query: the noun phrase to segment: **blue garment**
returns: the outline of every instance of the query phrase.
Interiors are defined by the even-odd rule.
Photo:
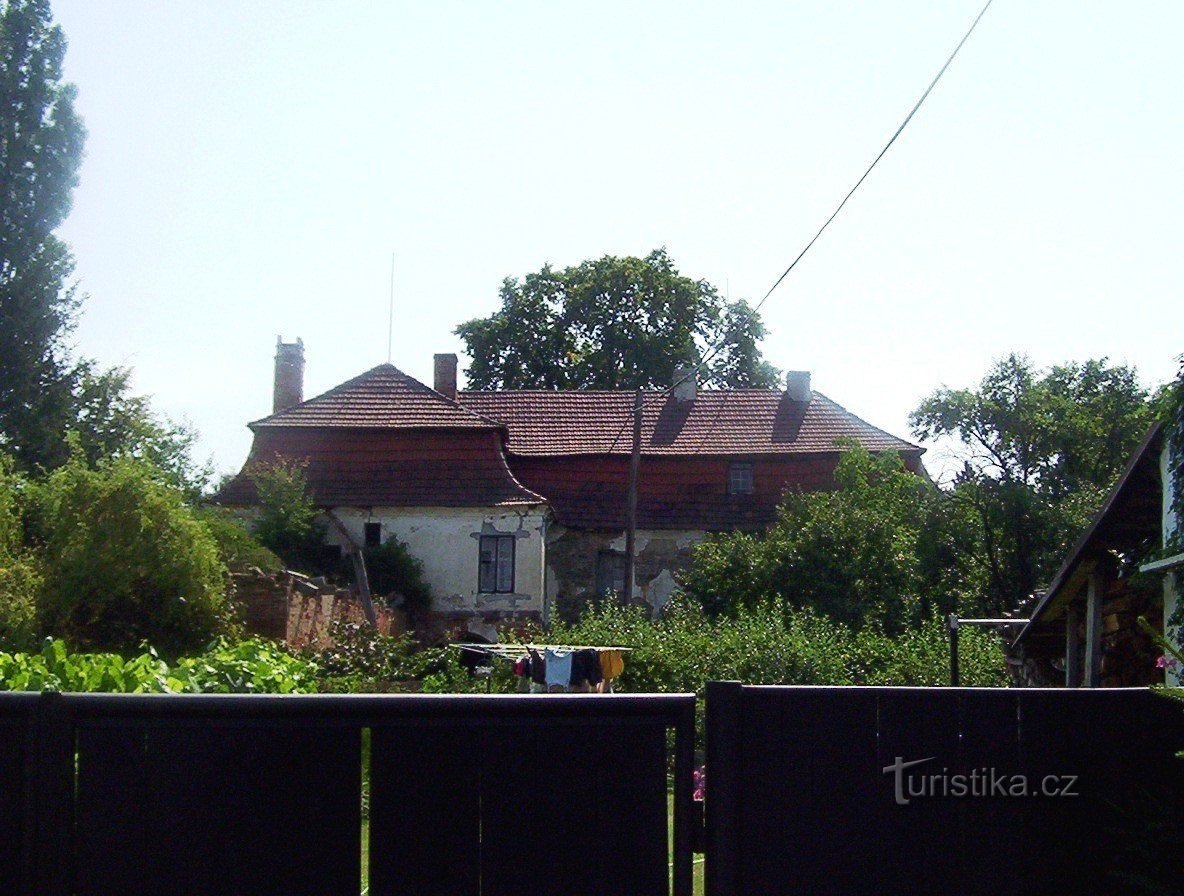
[[[552,649],[548,648],[545,653],[545,682],[547,686],[558,686],[567,687],[571,684],[572,652]]]

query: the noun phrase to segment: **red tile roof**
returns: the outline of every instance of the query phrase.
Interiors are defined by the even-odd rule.
[[[414,431],[395,428],[363,430],[331,427],[277,426],[260,429],[243,471],[220,491],[216,500],[229,505],[249,505],[258,502],[251,471],[280,457],[303,465],[311,497],[317,506],[386,507],[485,507],[544,504],[545,499],[523,486],[508,468],[497,430],[463,430]]]
[[[463,407],[389,364],[382,364],[298,405],[249,424],[252,429],[271,427],[433,428],[500,428],[499,424]]]
[[[871,451],[892,450],[919,454],[922,449],[869,424],[816,391],[809,403],[792,402],[785,393],[765,390],[700,390],[693,402],[680,402],[670,393],[648,392],[643,402],[642,453],[649,455],[740,455],[817,453],[838,451],[841,440],[853,440]],[[549,456],[579,454],[629,454],[632,440],[631,419],[634,396],[631,392],[504,391],[500,392],[460,392],[458,402],[465,407],[508,428],[507,450],[517,456]]]

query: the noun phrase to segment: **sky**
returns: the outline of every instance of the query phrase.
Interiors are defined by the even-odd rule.
[[[496,311],[501,280],[605,255],[641,255],[665,245],[679,270],[750,302],[764,295],[886,143],[980,10],[981,0],[804,0],[766,3],[380,2],[53,0],[54,13],[70,41],[65,66],[89,133],[72,214],[59,233],[73,248],[85,310],[74,336],[76,354],[134,369],[134,385],[161,411],[199,429],[198,456],[225,473],[239,469],[251,444],[247,422],[269,414],[276,336],[305,342],[307,398],[386,360],[394,256],[393,364],[430,385],[433,352],[462,351],[456,324]],[[1184,343],[1179,246],[1184,245],[1184,108],[1183,3],[997,0],[921,110],[836,221],[764,306],[765,357],[779,368],[811,370],[814,388],[881,428],[909,438],[908,413],[936,388],[976,385],[993,361],[1014,350],[1041,366],[1102,356],[1135,366],[1149,388],[1171,378]],[[939,445],[926,461],[940,475],[946,453]]]

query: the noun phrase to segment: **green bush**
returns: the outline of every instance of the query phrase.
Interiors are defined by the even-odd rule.
[[[324,553],[324,526],[317,518],[317,509],[309,497],[307,482],[302,464],[278,459],[270,463],[256,467],[251,476],[259,497],[259,512],[254,525],[254,534],[260,544],[276,554],[289,568],[312,572],[322,572]]]
[[[644,609],[607,602],[589,610],[573,625],[557,625],[547,637],[553,642],[629,646],[635,648],[626,656],[625,671],[616,683],[617,689],[635,692],[702,692],[707,680],[738,680],[747,684],[923,686],[949,683],[948,641],[939,620],[889,636],[872,625],[856,631],[807,609],[782,609],[769,605],[738,609],[735,615],[710,619],[689,599],[675,598],[661,618],[652,621]],[[999,642],[986,632],[965,632],[960,643],[962,682],[969,686],[1004,686],[1007,682],[1005,662]]]
[[[133,459],[116,459],[90,470],[77,454],[68,464],[49,475],[35,490],[35,515],[44,561],[44,585],[38,609],[40,630],[62,638],[75,649],[136,653],[144,641],[154,645],[168,657],[198,650],[229,624],[225,571],[214,539],[183,502],[181,492],[165,483],[153,466]]]
[[[365,548],[363,552],[371,591],[375,596],[388,597],[395,595],[403,597],[402,605],[410,614],[426,610],[430,607],[431,597],[430,590],[423,577],[423,563],[411,554],[406,544],[393,535],[380,545]]]
[[[682,578],[688,592],[711,614],[728,614],[775,600],[785,607],[808,607],[850,626],[877,625],[890,632],[901,632],[929,616],[942,615],[960,605],[973,607],[979,590],[976,571],[956,547],[968,522],[930,483],[907,471],[895,452],[873,455],[858,446],[844,452],[835,470],[836,491],[786,495],[775,522],[764,534],[734,533],[714,537],[696,547],[692,567]]]
[[[309,654],[320,670],[322,690],[338,692],[382,692],[398,689],[401,682],[423,678],[438,670],[442,658],[440,649],[422,649],[411,635],[396,637],[385,636],[360,623],[335,623],[331,630],[332,645]]]
[[[204,507],[195,512],[198,519],[206,528],[216,543],[223,562],[231,572],[242,572],[254,567],[266,573],[277,572],[283,568],[283,562],[275,553],[266,547],[227,509],[216,507]]]

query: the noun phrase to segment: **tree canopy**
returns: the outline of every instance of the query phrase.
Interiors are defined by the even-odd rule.
[[[76,303],[72,284],[73,261],[67,246],[52,234],[68,214],[82,156],[85,130],[73,107],[75,88],[61,80],[66,41],[59,27],[52,25],[48,0],[3,0],[0,4],[0,447],[6,447],[25,465],[63,461],[67,452],[61,438],[70,414],[72,380],[64,340],[74,322]]]
[[[770,387],[777,381],[778,371],[763,360],[757,343],[766,333],[759,317],[742,301],[727,302],[710,283],[680,275],[664,249],[657,249],[644,258],[606,256],[557,271],[548,265],[521,279],[507,278],[501,286],[501,308],[490,316],[464,322],[455,329],[473,362],[466,372],[471,389],[626,389],[670,386],[677,366],[707,362],[699,377],[705,385],[721,387]]]
[[[923,401],[910,417],[915,434],[924,439],[953,438],[962,467],[952,483],[951,497],[975,520],[975,539],[964,546],[982,565],[989,582],[988,609],[995,612],[1013,608],[1051,578],[1071,542],[1097,508],[1152,422],[1153,410],[1133,368],[1109,364],[1107,358],[1060,365],[1041,372],[1024,356],[1012,354],[994,364],[976,389],[939,389]]]
[[[899,456],[889,451],[875,456],[859,446],[845,451],[835,470],[836,491],[788,494],[772,527],[763,534],[735,533],[714,538],[696,548],[693,567],[684,578],[688,592],[711,613],[734,613],[741,607],[756,607],[772,600],[785,608],[805,607],[857,628],[870,622],[892,633],[972,599],[977,587],[972,571],[953,549],[951,521],[933,485],[905,469]]]

